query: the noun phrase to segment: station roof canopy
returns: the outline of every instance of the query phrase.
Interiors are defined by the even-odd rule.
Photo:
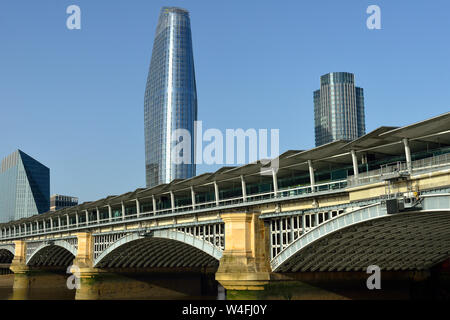
[[[308,150],[289,150],[277,157],[278,163],[277,177],[288,176],[301,173],[308,173],[309,169],[308,160],[312,163],[315,170],[337,168],[352,165],[351,151],[355,153],[359,159],[363,154],[370,155],[373,160],[389,156],[404,155],[404,144],[403,139],[407,139],[412,153],[424,150],[430,150],[450,146],[450,112],[426,120],[402,127],[382,126],[353,141],[336,141]],[[256,183],[266,179],[273,179],[266,174],[271,171],[270,165],[265,161],[256,161],[239,167],[223,167],[213,173],[206,173],[187,179],[175,180],[168,184],[163,184],[150,188],[142,188],[117,196],[111,196],[92,202],[85,202],[79,205],[15,221],[15,224],[24,223],[54,215],[63,215],[78,211],[89,210],[108,205],[118,205],[124,202],[164,195],[172,191],[176,195],[189,193],[192,186],[196,192],[212,191],[215,181],[222,187],[239,184],[242,175],[247,183]],[[266,175],[260,173],[265,171]]]

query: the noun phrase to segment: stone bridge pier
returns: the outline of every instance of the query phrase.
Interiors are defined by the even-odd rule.
[[[263,220],[259,219],[260,214],[253,212],[244,212],[240,213],[232,213],[222,214],[221,217],[225,223],[225,248],[216,273],[216,279],[227,291],[255,291],[264,290],[264,286],[268,284],[270,279],[270,273],[269,234]]]

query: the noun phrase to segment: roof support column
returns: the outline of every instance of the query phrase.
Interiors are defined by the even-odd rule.
[[[368,153],[363,153],[362,156],[362,160],[361,158],[362,164],[366,164],[368,163],[367,154]]]
[[[122,214],[122,220],[125,220],[125,207],[123,201],[121,202]]]
[[[62,229],[61,228],[61,218],[62,217],[58,216],[58,230]]]
[[[214,181],[215,197],[216,206],[219,206],[219,190],[218,185],[216,181]]]
[[[403,141],[405,152],[407,167],[409,173],[411,174],[412,172],[411,157],[411,153],[409,144],[409,140],[406,138],[405,138],[401,141]]]
[[[191,186],[191,197],[192,209],[195,210],[196,203],[195,192],[193,186]]]
[[[359,175],[358,166],[358,161],[355,150],[352,149],[351,152],[352,160],[353,164],[354,176],[355,181],[358,182]]]
[[[273,169],[272,167],[273,188],[274,186],[274,196],[277,197],[278,197],[278,185],[277,174],[274,167]]]
[[[140,203],[138,199],[136,197],[136,208],[137,218],[141,217],[140,216]]]
[[[100,222],[100,215],[98,207],[96,207],[96,212],[97,224],[101,223]]]
[[[310,160],[308,160],[308,164],[310,177],[311,188],[311,192],[315,192],[315,182],[314,169],[312,165],[312,161]]]
[[[46,222],[44,218],[43,223],[43,231],[45,234],[46,230]]]
[[[88,210],[85,210],[85,215],[86,219],[85,219],[86,221],[86,225],[90,224],[89,223],[89,215]]]
[[[174,212],[175,212],[175,200],[173,191],[170,191],[171,208],[171,211]]]
[[[110,223],[112,220],[112,210],[111,205],[108,205],[108,217]]]
[[[240,176],[241,180],[242,192],[243,202],[246,202],[247,200],[246,183],[246,182],[243,175]]]
[[[152,197],[152,201],[153,215],[156,215],[156,200],[153,194]]]
[[[78,228],[79,224],[79,217],[78,212],[75,213],[76,219],[76,225]]]
[[[53,220],[51,216],[50,219],[50,230],[53,231]]]

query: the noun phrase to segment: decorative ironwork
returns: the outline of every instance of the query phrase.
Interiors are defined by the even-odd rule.
[[[219,249],[224,250],[225,248],[225,225],[226,224],[222,223],[214,224],[206,224],[202,225],[194,226],[181,227],[176,229],[177,231],[186,233],[194,236],[208,242],[212,244]]]

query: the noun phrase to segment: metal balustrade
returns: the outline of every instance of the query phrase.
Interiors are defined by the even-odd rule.
[[[350,187],[365,184],[380,182],[387,178],[396,174],[401,175],[405,175],[409,173],[408,170],[407,163],[403,161],[404,162],[396,162],[380,166],[380,169],[377,169],[366,172],[362,172],[358,174],[358,179],[354,176],[350,177],[347,184]],[[412,174],[416,174],[422,171],[437,169],[437,170],[450,165],[450,153],[440,155],[412,161],[411,164]]]

